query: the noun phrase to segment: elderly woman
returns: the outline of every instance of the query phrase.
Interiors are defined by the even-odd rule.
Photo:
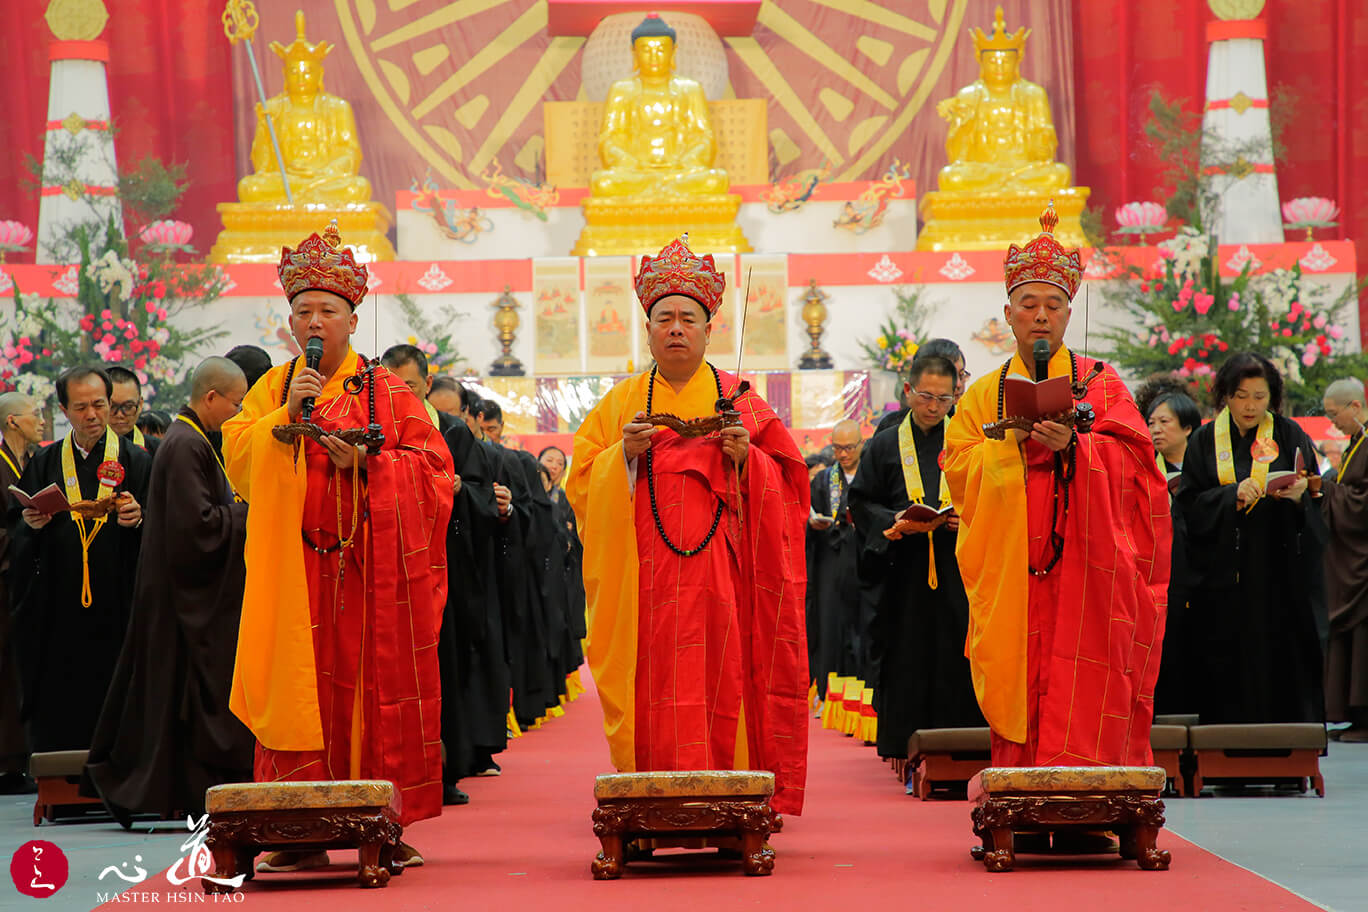
[[[1193,577],[1189,599],[1195,652],[1203,657],[1194,694],[1202,723],[1322,722],[1323,716],[1322,654],[1314,616],[1313,593],[1319,590],[1319,558],[1325,531],[1304,477],[1270,494],[1270,474],[1292,470],[1299,450],[1307,467],[1315,467],[1313,443],[1298,424],[1280,415],[1284,382],[1272,362],[1257,353],[1232,354],[1215,376],[1215,395],[1220,414],[1191,435],[1176,501],[1186,527],[1187,560]]]

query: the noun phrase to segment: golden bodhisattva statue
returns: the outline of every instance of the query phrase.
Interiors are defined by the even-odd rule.
[[[334,46],[327,42],[310,43],[305,36],[305,15],[296,11],[296,39],[286,47],[275,41],[269,47],[283,62],[285,91],[256,105],[256,125],[251,152],[253,171],[238,182],[238,203],[219,204],[225,227],[209,256],[212,262],[275,262],[280,250],[321,218],[336,218],[342,232],[358,240],[353,246],[359,256],[383,260],[394,260],[394,252],[385,236],[391,217],[383,205],[371,201],[371,183],[358,173],[362,155],[350,103],[323,90],[324,59]],[[279,159],[272,143],[268,115],[279,145]]]
[[[583,203],[587,226],[572,252],[577,255],[654,253],[679,234],[687,231],[696,250],[711,252],[743,252],[751,250],[735,221],[741,198],[730,194],[727,172],[714,166],[717,145],[706,98],[699,82],[674,74],[676,31],[652,13],[631,34],[636,76],[614,83],[605,102],[598,151],[603,167],[590,176],[590,197]]]
[[[948,164],[939,171],[939,191],[926,194],[921,206],[925,227],[919,239],[918,249],[993,249],[1031,234],[1038,213],[1051,198],[1061,219],[1056,235],[1072,245],[1084,245],[1079,221],[1089,190],[1071,187],[1070,167],[1055,160],[1058,141],[1045,89],[1021,77],[1020,67],[1029,28],[1007,34],[1002,8],[998,6],[991,36],[976,28],[971,32],[981,77],[937,105],[937,113],[949,123],[946,145]]]

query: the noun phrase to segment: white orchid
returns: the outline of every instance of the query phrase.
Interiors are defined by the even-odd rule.
[[[1158,247],[1165,251],[1164,257],[1174,260],[1175,275],[1196,277],[1200,271],[1202,259],[1209,254],[1209,240],[1207,236],[1198,232],[1190,227],[1184,225],[1174,237],[1159,243]]]
[[[1285,380],[1298,384],[1302,383],[1301,361],[1291,349],[1285,346],[1274,346],[1271,359]]]

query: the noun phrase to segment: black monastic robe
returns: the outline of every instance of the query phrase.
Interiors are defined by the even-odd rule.
[[[1307,494],[1298,502],[1263,496],[1248,513],[1235,507],[1238,482],[1250,476],[1257,427],[1242,435],[1229,417],[1236,484],[1219,484],[1213,420],[1191,434],[1176,500],[1185,524],[1193,584],[1189,602],[1192,635],[1202,660],[1197,672],[1195,708],[1203,724],[1317,722],[1324,718],[1321,646],[1316,628],[1314,600],[1325,528],[1315,501]],[[1306,466],[1317,465],[1311,440],[1297,423],[1275,414],[1272,436],[1279,452],[1269,471],[1292,470],[1297,449],[1302,449]]]
[[[11,557],[10,540],[7,528],[0,527],[0,774],[25,772],[27,765],[27,741],[20,715],[20,680],[12,640],[8,593],[3,579],[7,577]],[[17,467],[22,464],[6,442],[0,441],[0,450],[5,455],[0,461],[0,511],[8,511],[11,500],[7,489],[18,482],[19,476],[9,463]]]
[[[867,444],[848,498],[861,543],[861,573],[875,576],[882,589],[871,630],[877,671],[873,687],[878,723],[877,748],[880,757],[906,758],[909,736],[919,729],[986,726],[974,693],[965,647],[968,624],[968,602],[955,557],[956,533],[943,526],[933,533],[937,588],[929,586],[930,549],[927,535],[920,532],[892,542],[881,533],[893,526],[896,514],[910,505],[899,446],[897,426],[878,432]],[[940,474],[939,457],[944,444],[944,427],[941,423],[925,433],[913,423],[911,428],[927,505],[939,506]]]
[[[1329,609],[1330,635],[1326,660],[1325,695],[1327,720],[1338,722],[1351,722],[1360,727],[1368,726],[1368,447],[1361,453],[1353,450],[1366,435],[1361,431],[1347,444],[1346,455],[1335,480],[1324,482],[1320,508],[1329,533],[1323,561]]]
[[[9,515],[12,555],[8,578],[13,616],[13,634],[20,667],[23,712],[34,752],[88,749],[126,633],[142,530],[119,526],[113,513],[89,545],[89,565],[93,600],[89,607],[81,606],[82,552],[76,524],[68,512],[57,514],[42,529],[32,530],[22,519],[22,507],[11,501]],[[144,450],[121,438],[118,459],[126,474],[114,490],[128,491],[145,507],[151,459]],[[53,482],[62,488],[61,441],[38,451],[25,468],[19,487],[32,495]],[[96,472],[105,454],[103,436],[86,456],[75,452],[75,466],[83,498],[94,499],[100,490]]]
[[[873,605],[864,598],[857,569],[858,544],[848,505],[849,486],[839,463],[817,474],[811,483],[811,510],[818,515],[836,519],[827,529],[808,528],[808,536],[813,543],[808,582],[809,606],[816,614],[817,656],[814,672],[820,695],[825,699],[825,687],[829,673],[860,678],[872,687],[872,667],[869,625],[872,620]],[[836,488],[833,502],[832,485]]]
[[[196,414],[187,407],[179,413],[196,426],[174,419],[152,463],[131,619],[91,746],[87,770],[101,797],[109,804],[134,812],[203,814],[205,789],[221,783],[251,781],[254,737],[228,708],[245,580],[244,549],[248,505],[234,502],[230,485]]]
[[[1190,604],[1194,581],[1188,556],[1189,548],[1186,525],[1180,505],[1171,498],[1171,517],[1173,537],[1166,620],[1160,669],[1155,691],[1155,712],[1159,714],[1191,714],[1197,711],[1200,675],[1204,659],[1200,647],[1200,634],[1195,628]],[[1166,463],[1160,468],[1166,473],[1180,471],[1182,467]]]

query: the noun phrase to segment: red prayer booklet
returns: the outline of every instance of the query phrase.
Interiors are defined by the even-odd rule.
[[[1004,384],[1003,407],[1004,418],[1023,418],[1034,421],[1057,415],[1071,410],[1073,406],[1071,379],[1065,375],[1037,382],[1020,375],[1012,374],[1007,377]]]
[[[1166,473],[1167,486],[1170,494],[1175,494],[1179,486],[1182,476],[1180,470]]]
[[[933,508],[925,504],[910,504],[909,507],[895,515],[895,522],[905,520],[917,522],[926,522],[933,521],[941,517],[951,515],[954,511],[953,504],[947,504],[939,509]]]
[[[1297,449],[1295,459],[1294,470],[1289,471],[1285,470],[1269,472],[1266,481],[1265,493],[1270,495],[1293,485],[1299,477],[1304,476],[1306,471],[1303,450]]]
[[[52,483],[35,494],[31,496],[15,485],[9,486],[8,491],[23,507],[35,510],[44,514],[50,515],[69,510],[70,505],[63,491],[56,483]]]

